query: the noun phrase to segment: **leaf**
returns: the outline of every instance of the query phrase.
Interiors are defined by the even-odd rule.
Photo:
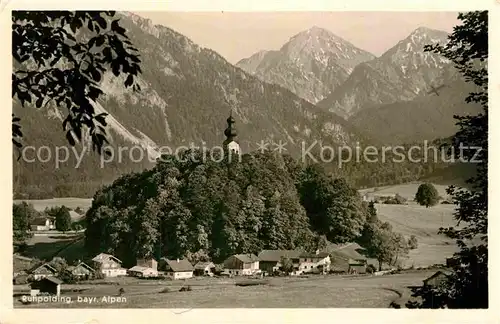
[[[111,23],[111,29],[112,31],[116,31],[118,27],[119,28],[120,27],[118,23],[119,21],[119,19],[115,20],[114,19]]]
[[[77,20],[75,19],[73,19],[70,24],[70,28],[74,34],[75,32],[76,34],[77,26]]]
[[[41,107],[43,103],[43,99],[45,98],[41,97],[37,99],[36,104],[36,108],[41,108]]]
[[[71,146],[75,146],[76,143],[72,135],[71,131],[69,131],[66,133],[66,137]]]
[[[105,126],[107,125],[105,118],[107,115],[106,113],[102,113],[98,115],[93,118],[102,125]]]
[[[128,76],[124,84],[126,88],[127,87],[130,87],[133,83],[133,77],[132,75],[128,75]]]
[[[105,39],[104,35],[99,35],[97,38],[96,42],[96,46],[100,47],[101,46],[104,44],[105,40]]]
[[[120,72],[120,68],[119,64],[116,63],[116,60],[114,65],[113,63],[112,66],[112,71],[115,76],[119,76]]]
[[[105,19],[100,16],[96,17],[96,20],[99,25],[102,29],[106,29],[107,27],[107,23]]]
[[[70,115],[68,115],[62,123],[63,131],[66,130],[67,124],[70,123],[71,125],[72,121],[72,116]]]

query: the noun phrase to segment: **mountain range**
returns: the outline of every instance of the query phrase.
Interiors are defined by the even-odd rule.
[[[111,73],[105,73],[101,86],[106,96],[94,105],[97,111],[110,113],[107,118],[110,140],[114,148],[125,147],[126,158],[117,158],[100,168],[100,158],[94,154],[87,154],[81,163],[73,156],[55,168],[54,163],[28,162],[22,159],[14,162],[14,190],[34,197],[46,191],[58,196],[67,194],[87,196],[103,184],[110,183],[121,174],[141,170],[152,165],[163,145],[173,149],[190,145],[211,147],[223,143],[227,116],[232,113],[237,122],[238,139],[243,151],[256,150],[260,141],[272,143],[286,141],[288,153],[299,154],[303,142],[311,144],[316,141],[334,146],[395,140],[394,133],[398,133],[402,141],[418,138],[432,138],[453,135],[453,113],[464,110],[458,98],[466,97],[463,83],[446,60],[422,51],[424,43],[446,40],[446,33],[420,28],[378,58],[330,32],[315,26],[294,36],[277,51],[264,51],[242,60],[234,66],[213,50],[201,47],[183,35],[167,27],[155,25],[149,20],[132,13],[120,13],[122,26],[126,29],[131,41],[140,50],[143,72],[138,79],[142,89],[139,93],[127,92],[123,86],[124,80],[114,78]],[[23,145],[36,147],[47,146],[53,150],[66,144],[61,124],[65,112],[54,106],[48,106],[42,109],[24,108],[14,99],[13,112],[20,117],[24,135]],[[426,88],[436,80],[443,82],[454,81],[446,90],[447,96],[428,97]],[[133,146],[141,147],[145,156],[139,162],[131,160]],[[432,107],[443,105],[444,100],[451,100],[457,104],[434,112]],[[429,118],[421,120],[425,114],[431,114]],[[414,127],[405,127],[410,122]],[[135,160],[140,152],[135,152]]]
[[[357,47],[327,30],[315,26],[294,36],[277,51],[261,51],[248,58],[241,60],[235,65],[269,83],[278,84],[310,102],[315,104],[324,99],[338,86],[345,82],[355,67],[359,64],[374,59],[374,55]]]
[[[57,187],[93,182],[108,183],[122,173],[139,170],[151,164],[159,154],[159,148],[167,146],[174,151],[181,146],[220,146],[225,138],[226,119],[231,112],[237,121],[238,139],[243,151],[256,150],[260,141],[271,143],[282,141],[287,143],[286,150],[291,153],[298,153],[302,142],[310,143],[317,141],[333,145],[345,145],[362,140],[345,120],[310,103],[282,87],[264,82],[226,61],[222,56],[210,49],[202,48],[186,37],[167,27],[152,24],[151,20],[145,19],[132,13],[120,13],[122,26],[126,29],[132,43],[140,50],[143,72],[139,78],[141,93],[127,92],[123,86],[124,80],[114,78],[111,72],[104,74],[101,86],[107,97],[94,104],[97,111],[110,113],[107,118],[110,141],[115,148],[126,147],[125,157],[132,146],[140,147],[146,154],[140,163],[127,158],[106,163],[106,168],[99,168],[99,157],[89,153],[77,168],[73,157],[55,169],[53,163],[27,162],[22,159],[14,164],[14,174],[15,188],[24,188],[28,186],[51,187],[48,191],[57,191]],[[65,112],[54,106],[48,106],[44,109],[22,108],[16,98],[13,104],[13,112],[20,117],[24,135],[23,145],[37,147],[48,146],[54,151],[56,146],[66,145],[61,125]],[[140,151],[136,149],[134,159],[138,159]]]
[[[314,27],[294,36],[277,51],[261,51],[236,63],[240,67],[264,81],[283,86],[299,96],[336,115],[343,117],[356,127],[359,132],[378,142],[386,144],[406,143],[450,136],[456,132],[455,120],[451,116],[479,112],[481,107],[465,103],[465,96],[475,88],[464,81],[450,61],[438,54],[424,51],[425,45],[447,43],[448,33],[420,26],[380,56],[376,57],[324,29]],[[429,93],[430,88],[444,86],[443,95]],[[316,68],[323,62],[327,62],[325,70]]]

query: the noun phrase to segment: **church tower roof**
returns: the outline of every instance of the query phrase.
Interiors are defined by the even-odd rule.
[[[234,126],[235,120],[232,115],[232,110],[230,114],[230,115],[227,119],[227,125],[228,125],[224,132],[224,133],[226,137],[226,142],[230,142],[234,140],[234,139],[237,135],[236,129]]]

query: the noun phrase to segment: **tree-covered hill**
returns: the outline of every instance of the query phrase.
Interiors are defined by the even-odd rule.
[[[216,162],[199,152],[187,151],[182,159],[164,156],[154,168],[143,172],[123,176],[110,185],[97,192],[87,216],[86,247],[89,256],[104,251],[115,254],[127,264],[134,264],[136,258],[151,256],[158,258],[164,256],[173,258],[185,256],[195,260],[209,257],[217,263],[233,253],[257,253],[263,249],[293,249],[314,250],[327,240],[334,243],[350,242],[359,236],[366,220],[367,209],[357,192],[342,179],[335,179],[329,176],[317,165],[306,166],[288,156],[268,152],[243,155],[241,161],[228,161]],[[206,161],[196,162],[192,159],[185,159],[192,153],[199,158],[207,157]]]

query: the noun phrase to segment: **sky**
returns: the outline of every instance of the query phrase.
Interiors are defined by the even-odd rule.
[[[360,11],[344,12],[213,12],[176,12],[156,11],[154,12],[134,12],[140,16],[151,19],[154,24],[164,25],[186,36],[199,45],[216,51],[233,64],[261,50],[271,50],[278,49],[297,33],[315,26],[327,29],[356,46],[378,56],[406,37],[414,30],[421,26],[451,32],[454,26],[458,24],[457,12],[364,12]]]

